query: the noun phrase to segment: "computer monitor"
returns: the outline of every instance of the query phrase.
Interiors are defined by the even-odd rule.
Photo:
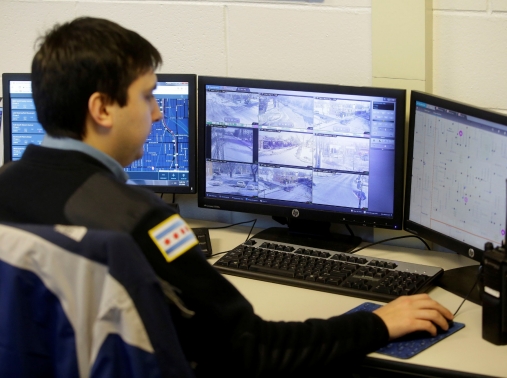
[[[413,91],[411,95],[410,108],[405,214],[404,227],[406,231],[416,234],[450,250],[478,261],[482,261],[485,243],[490,242],[497,246],[505,239],[506,221],[507,138],[507,116],[466,104],[425,93]],[[465,288],[453,287],[448,289],[461,294],[471,287],[476,279],[478,269],[476,265],[469,270],[472,277],[464,278],[465,270],[458,272]],[[443,278],[450,275],[446,272]]]
[[[217,77],[198,77],[198,142],[200,153],[198,160],[198,203],[199,207],[270,215],[289,228],[275,228],[264,231],[262,238],[294,241],[298,244],[326,247],[336,250],[349,250],[360,242],[361,238],[329,234],[330,223],[397,229],[402,229],[404,154],[405,90]]]
[[[481,262],[485,243],[490,242],[497,246],[505,239],[506,219],[507,139],[507,116],[433,95],[419,92],[412,92],[409,131],[406,195],[405,230],[415,233],[451,250]]]
[[[153,123],[151,132],[144,146],[144,156],[124,169],[129,175],[129,184],[141,186],[160,193],[196,193],[196,75],[188,74],[157,74],[157,87],[154,93],[161,110],[163,117],[160,121]],[[2,75],[3,85],[5,130],[4,135],[4,162],[14,161],[20,159],[27,145],[32,143],[41,145],[45,132],[38,120],[32,96],[30,74],[16,74],[8,73]]]

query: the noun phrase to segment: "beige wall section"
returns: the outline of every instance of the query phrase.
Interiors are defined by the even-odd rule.
[[[371,85],[370,30],[370,10],[358,8],[347,9],[319,6],[310,7],[292,6],[270,6],[269,10],[264,6],[231,5],[226,6],[227,21],[228,75],[234,77],[246,77],[266,79],[326,83],[348,85]]]
[[[408,121],[410,90],[432,92],[432,71],[433,67],[432,54],[432,0],[372,0],[372,84],[377,87],[399,88],[407,90],[406,114]],[[374,229],[374,240],[377,241],[401,235],[400,231],[393,231],[382,229]],[[391,244],[409,245],[420,248],[423,244],[415,239],[401,239]]]
[[[434,12],[434,32],[437,37],[434,42],[434,93],[438,95],[496,111],[507,112],[507,76],[506,72],[507,62],[507,13],[503,12],[482,13],[466,12],[462,13]],[[461,38],[465,34],[468,38]]]
[[[380,86],[394,84],[403,88],[423,88],[431,93],[432,85],[432,0],[372,0],[372,77],[373,85]],[[417,83],[409,83],[413,80]]]
[[[96,16],[110,19],[138,32],[152,42],[161,52],[164,63],[159,72],[195,73],[199,75],[233,76],[366,86],[371,84],[371,21],[369,1],[337,0],[325,0],[318,4],[302,5],[299,1],[275,3],[254,3],[227,1],[156,1],[80,0],[76,1],[58,0],[0,0],[0,72],[29,72],[35,38],[55,23],[67,21],[78,16]]]

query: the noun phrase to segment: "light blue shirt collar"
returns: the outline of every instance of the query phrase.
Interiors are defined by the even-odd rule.
[[[108,155],[89,145],[81,141],[75,139],[63,137],[61,138],[55,138],[46,134],[42,142],[42,146],[45,147],[63,150],[71,150],[84,153],[94,158],[109,168],[116,177],[125,182],[129,179],[128,174],[124,171],[122,166],[114,159]]]

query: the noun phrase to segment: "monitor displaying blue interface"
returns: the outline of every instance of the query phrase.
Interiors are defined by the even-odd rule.
[[[196,153],[196,75],[157,74],[157,87],[153,92],[162,113],[162,120],[153,123],[152,130],[145,143],[143,157],[124,169],[130,177],[129,183],[153,188],[156,192],[192,193],[196,191],[195,177]]]
[[[506,222],[507,137],[507,116],[433,95],[419,92],[412,92],[409,128],[409,141],[407,171],[405,219],[405,229],[447,248],[481,262],[485,243],[490,242],[497,246],[505,240]]]
[[[308,219],[400,229],[402,217],[403,166],[403,146],[405,103],[405,91],[386,89],[337,86],[316,84],[208,77],[199,77],[199,142],[201,154],[199,160],[199,206],[280,216],[292,219]]]
[[[143,147],[144,151],[143,157],[124,168],[129,176],[129,184],[142,186],[157,192],[186,193],[195,193],[196,189],[196,79],[196,75],[162,74],[157,74],[157,87],[153,93],[159,105],[163,116],[161,120],[153,123],[151,131]],[[3,74],[3,85],[5,104],[4,162],[19,160],[28,144],[41,144],[45,134],[44,130],[38,120],[32,95],[30,74]]]

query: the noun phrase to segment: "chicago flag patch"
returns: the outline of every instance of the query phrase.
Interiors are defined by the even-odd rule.
[[[151,238],[169,263],[187,251],[192,247],[198,244],[198,241],[190,228],[186,223],[179,215],[176,214],[171,216],[159,224],[148,231]]]

